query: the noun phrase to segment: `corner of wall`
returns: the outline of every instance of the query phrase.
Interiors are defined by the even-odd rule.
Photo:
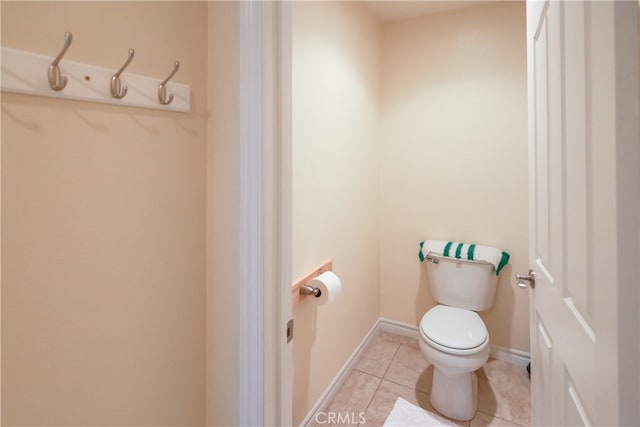
[[[209,2],[208,62],[209,66],[209,117],[207,161],[208,165],[207,194],[207,358],[206,425],[239,425],[239,321],[238,317],[240,272],[241,266],[239,255],[240,227],[239,223],[240,209],[240,176],[238,172],[240,167],[239,66],[239,2]]]

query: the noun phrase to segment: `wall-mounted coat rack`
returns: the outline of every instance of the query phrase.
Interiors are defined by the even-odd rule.
[[[2,57],[1,66],[2,75],[1,86],[2,91],[24,94],[130,106],[182,112],[190,112],[190,89],[189,85],[168,81],[179,69],[179,61],[173,63],[173,72],[169,75],[170,68],[167,66],[167,78],[156,78],[128,73],[124,70],[134,57],[134,50],[129,49],[127,62],[118,70],[99,67],[66,60],[63,57],[73,38],[70,33],[66,33],[63,48],[55,58],[14,49],[2,47],[1,53]]]

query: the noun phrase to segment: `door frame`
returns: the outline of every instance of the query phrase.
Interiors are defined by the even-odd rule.
[[[291,291],[291,47],[291,2],[266,2],[244,1],[240,3],[240,207],[240,254],[241,264],[240,289],[239,386],[238,419],[240,425],[292,425],[292,344],[286,341],[286,323],[292,316]]]
[[[241,254],[245,268],[240,285],[240,384],[239,419],[242,425],[291,425],[292,399],[292,350],[285,337],[285,323],[291,316],[291,103],[291,2],[241,2],[240,22],[241,102],[242,131],[241,140],[241,195],[242,211]],[[633,343],[617,340],[618,350],[624,350],[616,374],[620,381],[618,389],[625,401],[618,408],[620,420],[637,419],[639,394],[637,375],[624,375],[639,372],[638,321],[639,296],[637,287],[627,286],[617,298],[620,337],[634,335]],[[626,252],[627,261],[638,262],[635,266],[618,264],[620,279],[627,278],[637,284],[640,235],[637,197],[632,210],[619,213],[620,226],[633,229],[620,243],[621,248],[633,249]],[[618,151],[618,160],[627,166],[618,172],[618,194],[622,196],[626,186],[638,186],[636,181],[630,183],[629,178],[638,179],[638,164],[629,166],[629,149],[638,160],[637,136],[638,132],[637,117],[628,117],[626,118],[635,121],[635,126],[625,128],[619,136],[627,141]],[[616,38],[636,34],[634,43],[637,55],[637,17],[634,23],[620,14],[621,8],[616,8],[615,19],[626,24],[616,29]],[[617,106],[638,112],[638,98],[636,93],[635,101],[628,96]],[[627,57],[625,67],[636,72],[631,78],[637,78],[638,64]]]

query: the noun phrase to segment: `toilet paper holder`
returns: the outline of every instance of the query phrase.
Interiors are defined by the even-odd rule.
[[[308,285],[309,282],[321,274],[328,271],[332,271],[332,260],[326,260],[323,264],[301,279],[296,282],[292,287],[292,306],[295,306],[299,303],[301,299],[309,295],[315,296],[317,298],[323,294],[320,289]]]
[[[303,284],[301,285],[300,286],[300,291],[299,291],[301,295],[313,295],[317,298],[321,296],[323,294],[322,293],[321,289],[309,286],[310,285]]]

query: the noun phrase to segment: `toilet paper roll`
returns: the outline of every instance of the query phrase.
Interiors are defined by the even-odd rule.
[[[328,271],[321,274],[309,282],[308,285],[315,288],[319,288],[321,291],[321,295],[315,299],[317,304],[321,305],[332,302],[341,292],[341,282],[337,275],[331,271]]]

